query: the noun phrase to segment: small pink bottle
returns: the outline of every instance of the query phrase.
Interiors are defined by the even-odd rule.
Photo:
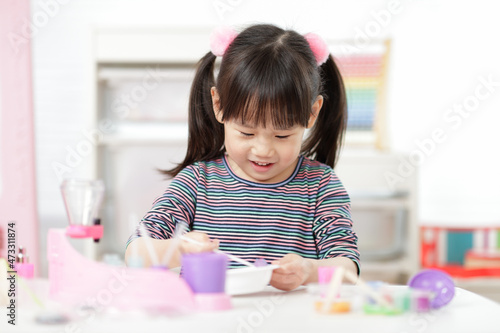
[[[34,265],[31,263],[29,263],[29,256],[26,255],[26,250],[24,247],[20,247],[19,252],[16,259],[16,263],[15,266],[17,273],[18,276],[23,278],[30,279],[34,277]]]

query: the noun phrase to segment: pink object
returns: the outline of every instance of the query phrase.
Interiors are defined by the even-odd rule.
[[[113,306],[121,310],[140,309],[159,311],[172,311],[179,312],[196,310],[196,304],[193,293],[186,282],[170,271],[164,270],[117,267],[95,262],[86,258],[79,253],[69,244],[64,230],[50,229],[48,235],[49,287],[49,294],[51,298],[64,304],[70,305],[89,306],[97,309],[108,306]]]
[[[331,266],[319,266],[318,269],[318,283],[321,284],[326,284],[330,283],[330,281],[335,271],[335,268],[337,267]]]
[[[304,37],[308,42],[313,53],[316,59],[318,66],[319,66],[326,62],[330,53],[327,45],[325,41],[318,35],[314,33],[309,33],[305,35],[304,36]]]
[[[263,267],[268,265],[266,260],[262,258],[257,258],[259,259],[256,259],[254,263],[255,267]]]
[[[234,40],[238,34],[235,30],[229,27],[219,27],[214,30],[210,36],[210,48],[212,53],[217,56],[223,56],[229,46]]]
[[[16,263],[15,266],[16,271],[18,276],[23,278],[30,279],[34,277],[34,265],[31,263]]]
[[[326,295],[326,291],[335,272],[336,268],[335,266],[319,266],[318,269],[318,282],[320,286],[320,293],[321,297],[325,297]],[[337,297],[340,295],[336,295]]]
[[[230,296],[224,293],[195,293],[195,299],[198,310],[205,311],[219,311],[232,309],[232,305]]]
[[[73,238],[92,238],[95,240],[102,238],[103,234],[103,226],[101,225],[86,226],[80,225],[69,225],[66,229],[66,235]]]
[[[30,279],[34,277],[34,265],[31,263],[29,263],[29,256],[27,255],[26,248],[22,247],[19,247],[19,253],[17,254],[15,266],[15,270],[17,271],[17,275],[23,278]]]
[[[38,249],[38,229],[36,192],[33,111],[31,43],[32,39],[27,28],[27,19],[31,18],[30,6],[31,0],[17,0],[15,1],[0,1],[0,58],[0,184],[0,226],[3,230],[3,245],[0,249],[0,256],[6,256],[8,223],[16,221],[16,238],[17,244],[27,244],[34,249]],[[37,268],[39,262],[38,251],[32,251],[31,256],[31,261]]]

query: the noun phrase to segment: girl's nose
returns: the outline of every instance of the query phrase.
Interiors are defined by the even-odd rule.
[[[268,140],[264,138],[258,138],[255,142],[253,146],[253,150],[252,152],[256,157],[260,157],[267,158],[272,156],[274,149],[270,140]]]

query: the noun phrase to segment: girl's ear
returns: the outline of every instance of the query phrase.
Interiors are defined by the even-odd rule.
[[[314,124],[321,110],[323,103],[323,97],[322,95],[318,95],[315,102],[312,107],[311,115],[310,116],[307,127],[308,129],[312,127]]]
[[[216,87],[212,87],[211,90],[212,101],[214,113],[216,118],[218,122],[222,124],[223,122],[223,115],[220,109],[220,98],[218,93]]]

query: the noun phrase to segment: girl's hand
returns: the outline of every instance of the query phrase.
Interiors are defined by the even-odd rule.
[[[293,290],[301,285],[310,277],[313,272],[313,263],[304,258],[295,254],[287,254],[282,258],[271,263],[271,264],[280,265],[280,267],[274,270],[272,276],[270,283],[273,287],[287,291]]]
[[[219,245],[219,240],[215,239],[216,240],[211,240],[207,234],[201,232],[193,231],[185,234],[184,236],[192,239],[198,242],[204,244],[202,245],[195,244],[181,239],[180,248],[181,253],[187,254],[191,253],[210,252],[218,249]]]

